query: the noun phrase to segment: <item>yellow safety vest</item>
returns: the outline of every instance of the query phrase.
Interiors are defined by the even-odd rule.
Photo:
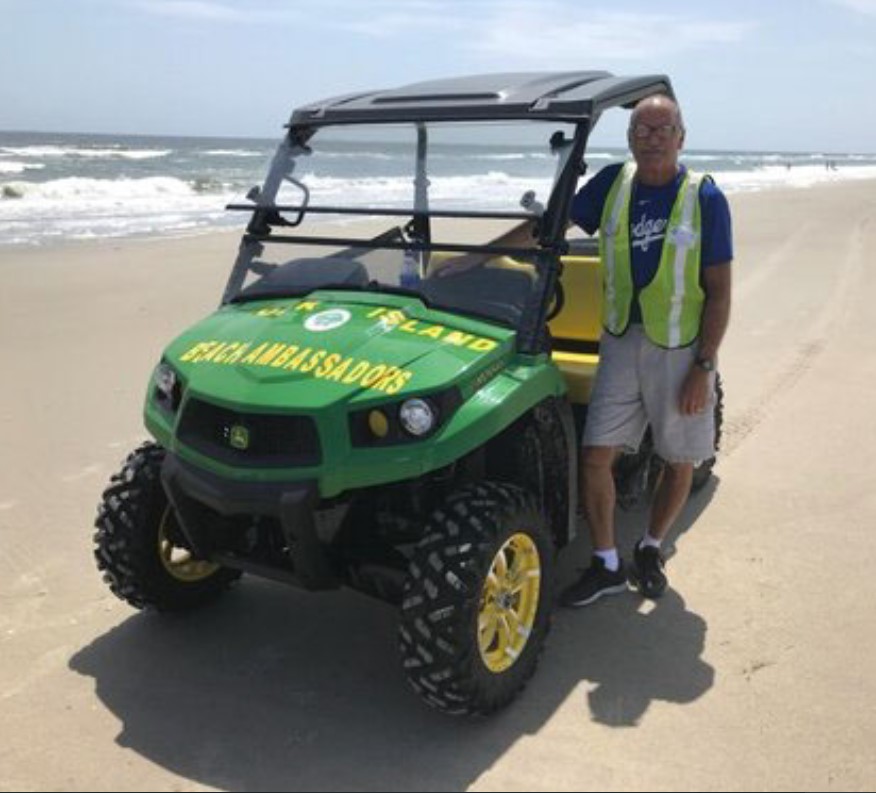
[[[690,345],[698,337],[705,294],[700,283],[701,239],[701,212],[698,198],[703,176],[687,171],[670,214],[658,269],[651,282],[640,291],[639,298],[645,332],[651,341],[662,347],[675,348]],[[613,335],[620,336],[627,330],[634,293],[629,224],[631,195],[636,169],[634,161],[624,164],[607,197],[601,220],[599,245],[603,271],[604,302],[603,307],[604,328]]]

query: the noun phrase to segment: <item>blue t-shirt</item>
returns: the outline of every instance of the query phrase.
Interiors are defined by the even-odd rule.
[[[682,165],[674,180],[667,185],[655,187],[634,182],[631,199],[630,218],[630,231],[632,272],[636,298],[632,306],[630,322],[642,323],[637,293],[652,280],[658,270],[666,227],[686,169]],[[727,199],[719,188],[710,180],[704,180],[700,190],[701,220],[702,227],[701,268],[732,261],[733,255],[731,219]],[[606,198],[623,164],[618,163],[604,167],[578,191],[571,208],[571,219],[590,235],[594,234],[599,228]]]

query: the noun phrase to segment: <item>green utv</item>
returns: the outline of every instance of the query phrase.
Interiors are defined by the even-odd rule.
[[[602,112],[672,89],[665,76],[616,77],[602,71],[474,76],[342,96],[296,109],[262,186],[228,208],[251,213],[219,309],[169,344],[147,390],[144,423],[155,440],[134,451],[104,493],[96,522],[95,559],[112,591],[135,607],[169,611],[193,608],[216,598],[245,572],[316,590],[348,586],[400,606],[399,641],[404,672],[413,688],[431,705],[450,714],[487,714],[509,703],[533,674],[550,622],[557,551],[572,541],[577,521],[577,447],[598,355],[601,291],[598,255],[592,241],[565,239],[571,202],[584,171],[587,138]],[[630,503],[646,492],[661,468],[647,441],[637,455],[622,458],[617,473],[621,499]],[[536,219],[531,246],[510,249],[486,242],[513,225]],[[482,256],[481,267],[439,277],[441,263],[471,252]],[[699,485],[711,474],[712,459],[695,473]]]

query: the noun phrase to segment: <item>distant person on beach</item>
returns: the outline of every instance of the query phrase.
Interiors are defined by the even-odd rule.
[[[589,568],[561,597],[566,606],[582,606],[627,589],[627,572],[616,548],[614,518],[616,498],[612,468],[621,450],[636,450],[650,424],[657,453],[666,461],[645,532],[633,550],[633,579],[640,592],[649,599],[661,596],[667,585],[661,545],[689,496],[694,465],[714,455],[715,372],[718,350],[730,319],[732,239],[729,203],[711,178],[690,172],[678,162],[685,134],[681,111],[673,99],[659,94],[640,101],[631,116],[627,137],[634,161],[606,166],[579,190],[572,207],[571,220],[591,235],[599,231],[604,286],[603,305],[604,328],[600,344],[600,361],[589,404],[582,447],[580,484],[594,552]],[[447,259],[436,275],[451,276],[481,264],[485,256],[476,254]],[[496,240],[493,244],[512,247],[531,243],[534,222],[526,222]]]

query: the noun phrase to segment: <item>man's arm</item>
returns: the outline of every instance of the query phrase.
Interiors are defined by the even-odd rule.
[[[726,262],[706,267],[703,272],[704,290],[706,294],[702,322],[698,355],[704,358],[715,359],[729,323],[731,304],[731,262]]]
[[[703,271],[703,282],[705,298],[699,343],[697,357],[716,360],[719,348],[728,327],[731,307],[731,261],[706,267]],[[680,409],[683,414],[690,415],[698,413],[707,407],[709,392],[709,372],[695,364],[686,378],[680,397]]]
[[[469,253],[449,258],[437,264],[434,271],[434,275],[441,277],[460,274],[483,264],[493,256],[493,254]],[[489,245],[499,247],[524,247],[532,242],[536,219],[524,221],[504,234],[491,241]]]

